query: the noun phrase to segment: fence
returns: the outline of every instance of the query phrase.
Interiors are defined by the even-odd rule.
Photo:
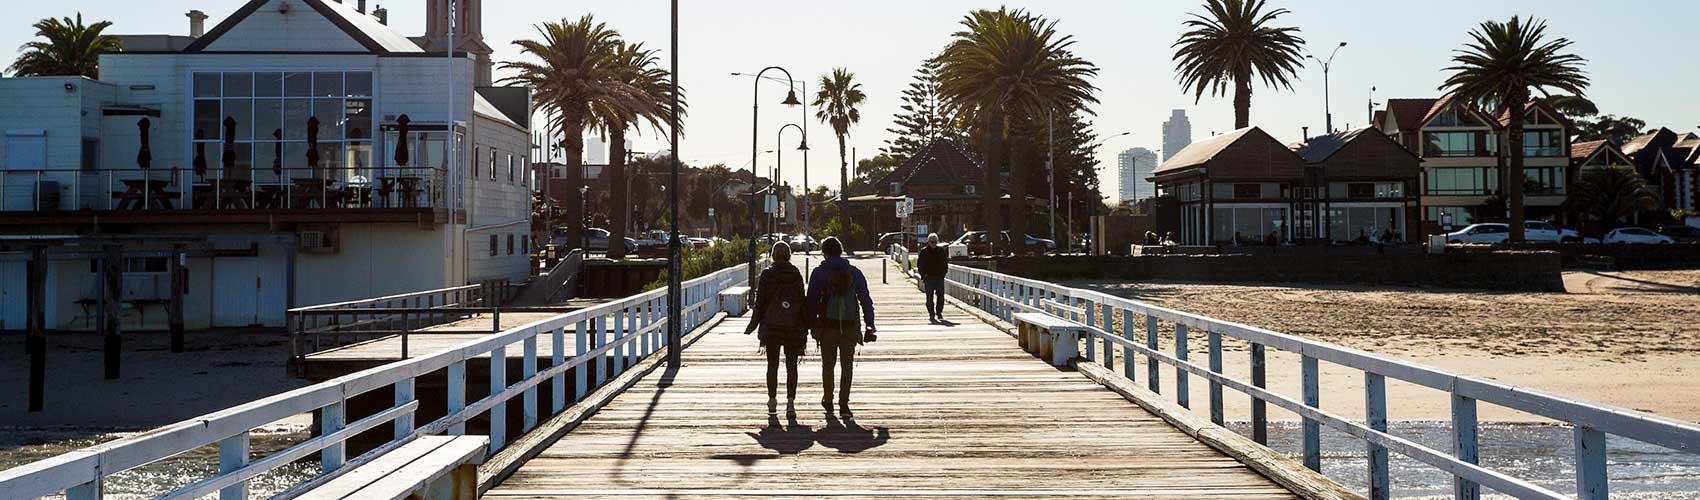
[[[296,308],[286,311],[286,325],[290,335],[291,361],[298,362],[310,354],[349,343],[389,335],[404,334],[416,329],[451,322],[471,314],[488,311],[505,301],[508,287],[507,280],[495,280],[491,282]]]
[[[466,422],[480,415],[489,414],[491,453],[504,448],[507,402],[520,398],[524,432],[539,424],[538,384],[551,381],[553,407],[546,416],[560,414],[566,407],[566,372],[596,360],[608,360],[613,377],[665,346],[667,291],[657,290],[538,321],[473,340],[451,349],[374,368],[156,429],[136,436],[86,448],[0,472],[0,499],[28,499],[65,492],[68,500],[101,499],[103,478],[215,443],[221,457],[216,475],[153,497],[160,500],[197,498],[217,492],[221,498],[247,498],[246,482],[265,472],[318,453],[321,473],[282,492],[273,498],[292,498],[422,436],[443,433],[464,435]],[[718,292],[746,280],[745,267],[741,264],[683,284],[680,332],[689,332],[719,312]],[[320,412],[320,435],[250,462],[249,431],[284,418],[314,411]],[[416,378],[442,370],[447,373],[447,415],[416,428],[413,418],[420,404],[414,391]],[[393,388],[394,406],[368,417],[346,423],[344,410],[350,398],[387,387]],[[465,402],[467,360],[490,355],[490,395],[474,402]],[[352,458],[346,458],[344,442],[354,435],[392,423],[395,437],[371,451]],[[506,356],[513,343],[522,345],[522,378],[512,383],[506,381]],[[538,338],[547,336],[556,347],[549,368],[538,371]],[[575,370],[575,401],[587,394],[592,385],[585,370]],[[576,333],[576,355],[566,359],[563,347],[567,331]],[[607,378],[597,368],[594,383],[599,387]]]
[[[1477,405],[1487,403],[1562,422],[1573,428],[1576,458],[1576,497],[1588,500],[1608,498],[1606,435],[1614,435],[1682,452],[1700,453],[1700,427],[1670,419],[1452,373],[1398,359],[1249,326],[1218,320],[1091,291],[960,266],[951,266],[946,284],[950,294],[1007,322],[1020,312],[1055,314],[1087,326],[1083,363],[1098,363],[1113,371],[1114,349],[1121,348],[1122,376],[1131,382],[1137,379],[1135,356],[1146,356],[1148,389],[1160,394],[1161,364],[1174,367],[1175,403],[1190,409],[1189,377],[1198,376],[1208,384],[1209,421],[1223,425],[1223,388],[1249,395],[1252,440],[1267,445],[1267,404],[1272,404],[1301,416],[1303,464],[1310,469],[1321,471],[1320,427],[1325,426],[1367,442],[1370,499],[1389,498],[1389,450],[1418,461],[1453,476],[1455,498],[1477,500],[1482,486],[1519,498],[1552,499],[1570,498],[1523,479],[1479,465]],[[1447,393],[1450,397],[1452,450],[1437,450],[1387,432],[1386,383],[1388,378]],[[1364,372],[1366,422],[1357,422],[1319,409],[1321,362],[1331,363]],[[1301,356],[1302,399],[1294,399],[1265,389],[1266,351],[1269,347]],[[1222,341],[1225,337],[1249,342],[1250,381],[1224,375]],[[1189,358],[1188,345],[1201,331],[1207,344],[1207,365],[1198,365]],[[1167,322],[1174,339],[1172,355],[1159,344],[1160,327]],[[908,253],[893,248],[893,255],[909,273]]]
[[[420,167],[357,168],[349,167],[293,168],[211,169],[199,172],[187,168],[53,169],[13,169],[0,171],[0,211],[141,210],[229,210],[351,208],[422,208],[443,207],[443,169]]]

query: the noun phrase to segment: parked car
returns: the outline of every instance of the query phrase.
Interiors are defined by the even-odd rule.
[[[808,252],[817,250],[819,246],[818,241],[810,235],[802,234],[790,236],[787,242],[793,251],[798,252]]]
[[[912,252],[918,252],[926,240],[926,235],[896,232],[881,234],[875,246],[883,253],[887,251],[894,245],[902,244],[906,249]]]
[[[1000,232],[994,237],[992,233],[984,231],[970,231],[952,242],[952,246],[961,245],[967,247],[969,255],[974,256],[984,255],[989,256],[1016,255],[1030,256],[1043,254],[1047,251],[1054,248],[1055,242],[1027,235],[1020,244],[1015,244],[1007,231]]]
[[[1635,227],[1615,229],[1607,233],[1603,239],[1603,243],[1644,244],[1668,244],[1676,242],[1673,238],[1656,233],[1648,229]]]
[[[1542,221],[1525,221],[1525,240],[1533,242],[1547,242],[1580,243],[1585,239],[1576,231],[1569,229],[1560,229],[1548,222]]]
[[[694,248],[708,248],[714,246],[715,242],[711,239],[699,237],[688,237],[684,240],[689,243]]]
[[[1025,242],[1029,245],[1042,245],[1046,251],[1054,251],[1056,248],[1056,244],[1053,240],[1035,237],[1031,235],[1025,235],[1026,237]]]
[[[1507,241],[1510,235],[1510,225],[1503,223],[1477,223],[1446,235],[1449,243],[1502,243]],[[1524,225],[1525,231],[1525,241],[1534,242],[1550,242],[1581,243],[1586,240],[1576,231],[1568,229],[1561,230],[1550,223],[1542,221],[1526,221]]]
[[[1700,227],[1685,225],[1672,225],[1661,227],[1658,231],[1659,234],[1669,237],[1678,242],[1687,243],[1700,242]]]
[[[599,228],[588,228],[584,234],[586,250],[592,252],[601,252],[606,253],[609,249],[611,233],[605,229]],[[629,237],[624,239],[625,248],[627,252],[635,252],[638,248],[637,241]]]

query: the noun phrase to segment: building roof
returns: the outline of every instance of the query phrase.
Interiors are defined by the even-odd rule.
[[[1347,144],[1356,139],[1366,130],[1372,130],[1368,127],[1345,131],[1341,131],[1305,139],[1305,140],[1289,144],[1288,147],[1309,163],[1320,163],[1326,160],[1341,149]]]
[[[1400,98],[1387,100],[1387,110],[1377,119],[1377,124],[1386,129],[1388,125],[1383,123],[1387,114],[1391,113],[1398,129],[1408,131],[1417,129],[1426,122],[1426,118],[1434,107],[1439,99],[1429,98]]]
[[[1257,127],[1248,127],[1192,143],[1153,170],[1152,176],[1205,164],[1243,137],[1255,131],[1262,133]]]
[[[526,128],[516,123],[482,95],[475,92],[473,102],[473,110],[475,115],[496,121],[520,130],[526,130]]]
[[[1573,143],[1571,147],[1571,158],[1574,160],[1585,160],[1590,157],[1602,147],[1617,147],[1608,139]]]
[[[1544,98],[1537,97],[1529,101],[1525,106],[1525,112],[1538,108],[1555,118],[1566,128],[1574,128],[1574,122],[1547,102]],[[1508,110],[1502,105],[1495,115],[1497,122],[1500,126],[1508,126],[1510,123],[1510,118]]]
[[[979,185],[984,179],[984,167],[965,152],[954,141],[944,138],[937,138],[915,153],[905,162],[890,172],[878,182],[875,186],[886,186],[895,181],[904,185],[923,184]]]
[[[313,11],[323,16],[370,52],[379,54],[402,53],[419,53],[424,51],[416,44],[370,16],[359,12],[340,2],[329,0],[295,0],[310,6]],[[215,41],[261,8],[280,0],[249,0],[248,2],[201,37],[182,50],[185,52],[202,52]]]

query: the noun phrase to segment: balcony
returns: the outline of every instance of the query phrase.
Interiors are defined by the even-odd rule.
[[[416,222],[423,225],[442,223],[448,218],[443,187],[446,173],[440,168],[410,167],[402,168],[306,168],[260,169],[238,172],[173,168],[137,169],[0,169],[0,225],[155,223],[394,222]]]

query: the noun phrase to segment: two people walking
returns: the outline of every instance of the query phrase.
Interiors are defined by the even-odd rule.
[[[865,276],[843,256],[843,243],[830,236],[820,246],[826,258],[811,274],[805,288],[800,271],[790,262],[791,248],[783,242],[774,244],[771,255],[772,265],[760,274],[747,334],[760,329],[758,338],[768,361],[766,376],[769,397],[768,408],[770,415],[777,412],[777,374],[782,356],[787,375],[787,415],[794,416],[799,360],[806,350],[807,340],[812,336],[821,350],[822,366],[823,408],[830,413],[836,388],[839,413],[847,418],[852,416],[849,404],[856,350],[858,346],[876,340],[873,305]]]

